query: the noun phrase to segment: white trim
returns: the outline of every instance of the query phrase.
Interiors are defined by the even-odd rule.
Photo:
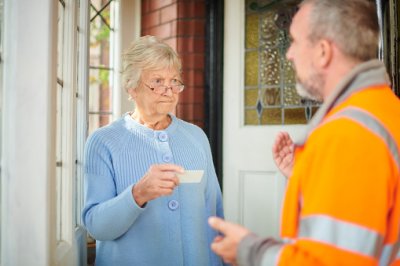
[[[70,265],[74,259],[74,255],[73,244],[74,246],[75,208],[74,204],[76,164],[75,165],[76,155],[76,118],[77,64],[77,8],[76,1],[72,0],[65,0],[62,47],[62,64],[62,72],[63,84],[60,109],[61,115],[61,127],[62,131],[60,135],[61,139],[59,149],[61,149],[61,190],[57,192],[61,194],[61,209],[59,211],[61,214],[61,238],[57,244],[55,260],[57,265]]]
[[[115,120],[121,116],[121,101],[120,96],[121,92],[120,77],[120,63],[121,59],[120,34],[120,1],[114,0],[110,5],[110,9],[115,12],[111,12],[110,17],[111,27],[115,30],[110,32],[110,65],[113,69],[112,74],[109,81],[112,89],[112,100],[113,120]]]
[[[241,128],[243,117],[243,104],[242,100],[244,81],[243,76],[244,62],[243,64],[244,52],[244,15],[245,5],[244,0],[225,0],[224,17],[224,66],[223,81],[224,87],[223,104],[223,163],[224,203],[225,217],[234,222],[239,222],[239,207],[232,204],[237,198],[239,192],[238,165],[235,160],[237,160],[236,152],[233,153],[231,148],[235,146],[238,140],[233,137]],[[233,129],[235,134],[231,134]]]
[[[78,63],[78,78],[76,106],[77,110],[76,145],[76,158],[77,162],[76,166],[75,193],[75,199],[74,222],[77,227],[75,227],[75,232],[76,248],[77,252],[76,257],[76,265],[87,265],[87,237],[86,230],[81,225],[81,214],[84,202],[83,176],[84,172],[83,165],[84,151],[84,147],[88,132],[88,109],[89,67],[89,58],[90,14],[89,1],[80,1],[79,12],[78,48],[79,52]]]
[[[117,0],[120,2],[119,15],[119,23],[120,25],[116,35],[119,40],[119,45],[116,47],[115,52],[118,56],[115,62],[116,71],[114,72],[116,76],[115,81],[115,89],[114,106],[116,107],[115,112],[115,117],[120,117],[122,114],[132,110],[134,106],[133,102],[128,100],[128,95],[125,91],[121,86],[121,80],[120,73],[122,69],[121,60],[121,56],[124,50],[129,47],[132,42],[140,37],[141,21],[141,0]]]
[[[52,223],[55,217],[54,195],[55,181],[55,108],[57,21],[57,2],[53,0],[24,1],[6,0],[4,14],[5,23],[4,46],[4,91],[3,104],[4,108],[2,130],[2,185],[1,190],[2,204],[1,217],[2,221],[1,246],[2,265],[54,265],[53,257],[55,244],[55,227]]]
[[[77,107],[77,125],[76,142],[77,148],[76,152],[77,157],[76,174],[76,198],[75,225],[82,225],[80,215],[82,210],[84,201],[83,194],[83,168],[84,148],[88,132],[88,109],[89,67],[89,50],[90,22],[89,1],[80,1],[79,27],[78,36],[79,47],[78,70],[78,76],[77,97],[76,101]]]

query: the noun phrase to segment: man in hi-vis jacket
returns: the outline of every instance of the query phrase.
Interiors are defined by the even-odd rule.
[[[296,69],[299,94],[324,102],[310,123],[306,135],[294,144],[287,133],[280,133],[275,141],[272,153],[279,168],[289,178],[281,218],[281,239],[259,237],[240,226],[214,217],[209,219],[210,226],[223,233],[212,243],[212,249],[226,261],[236,265],[353,265],[400,265],[399,240],[400,224],[400,102],[391,89],[383,62],[374,59],[377,55],[379,29],[375,7],[371,1],[361,0],[304,0],[294,18],[289,31],[293,41],[286,55]]]

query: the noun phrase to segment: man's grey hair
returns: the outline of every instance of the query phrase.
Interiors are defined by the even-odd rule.
[[[175,51],[172,48],[157,37],[148,35],[141,37],[130,45],[130,47],[122,54],[122,87],[128,92],[138,86],[143,71],[149,71],[166,69],[171,68],[175,69],[179,72],[181,72],[181,62],[179,57]]]
[[[367,0],[304,0],[299,6],[311,4],[310,25],[310,35],[308,36],[311,42],[315,42],[321,39],[327,39],[335,43],[344,54],[349,57],[363,62],[377,57],[379,40],[379,25],[375,5],[371,2]]]

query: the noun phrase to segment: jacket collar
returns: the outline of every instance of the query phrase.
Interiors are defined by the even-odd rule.
[[[307,126],[304,134],[300,138],[295,141],[296,145],[303,145],[305,142],[309,134],[319,125],[330,110],[341,103],[352,94],[374,85],[381,85],[385,84],[389,85],[390,81],[386,71],[385,65],[380,60],[371,60],[360,64],[353,68],[338,84],[332,93],[327,98],[315,114]]]

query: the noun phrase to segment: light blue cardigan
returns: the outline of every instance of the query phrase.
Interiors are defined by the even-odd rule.
[[[88,138],[85,149],[85,206],[82,214],[83,222],[90,234],[97,240],[96,251],[96,266],[125,266],[212,266],[223,265],[222,260],[210,250],[210,245],[217,233],[208,226],[207,220],[212,214],[223,218],[223,211],[221,193],[214,168],[208,139],[199,127],[183,121],[172,115],[172,122],[166,130],[152,130],[138,123],[127,114],[110,125],[97,130]],[[178,186],[172,195],[158,198],[148,202],[144,208],[140,208],[135,202],[131,193],[132,186],[144,175],[152,164],[161,164],[164,163],[175,163],[187,170],[205,170],[201,183],[185,183]]]

